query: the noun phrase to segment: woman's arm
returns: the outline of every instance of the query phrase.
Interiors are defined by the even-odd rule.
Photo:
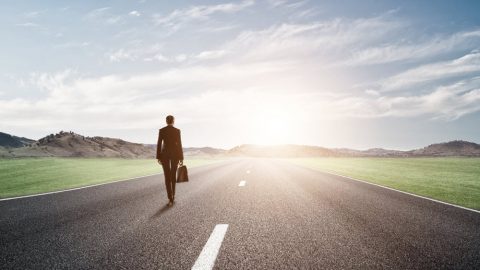
[[[159,130],[159,132],[157,144],[156,159],[160,161],[161,160],[161,156],[162,142],[163,141],[162,134],[161,130]]]

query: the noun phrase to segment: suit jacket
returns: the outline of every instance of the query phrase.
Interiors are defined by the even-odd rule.
[[[159,135],[157,144],[157,148],[156,159],[170,159],[183,160],[183,151],[182,147],[180,130],[170,125],[169,125],[159,130]]]

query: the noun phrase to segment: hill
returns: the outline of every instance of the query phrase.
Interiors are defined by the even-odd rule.
[[[410,151],[412,155],[417,156],[469,156],[476,157],[480,156],[480,145],[475,143],[460,140],[450,141],[451,142],[432,144],[423,148],[411,151]]]
[[[25,157],[29,156],[38,157],[50,156],[55,157],[109,157],[132,158],[153,158],[156,152],[151,148],[147,147],[142,144],[128,142],[120,139],[103,137],[87,137],[71,132],[64,132],[62,131],[56,134],[51,134],[31,144],[19,148],[9,149],[8,154],[4,152],[3,156],[18,157]]]
[[[186,147],[188,148],[183,148],[184,154],[184,156],[202,156],[211,157],[223,155],[228,151],[226,150],[217,148],[207,147]]]
[[[134,143],[115,138],[101,137],[88,137],[72,132],[62,132],[51,134],[37,141],[4,133],[0,133],[0,157],[106,157],[129,158],[155,158],[156,150],[156,144],[144,144]],[[318,146],[300,145],[273,145],[269,146],[248,144],[240,145],[227,150],[209,147],[184,147],[184,156],[209,157],[239,157],[243,156],[250,157],[430,157],[444,157],[453,156],[480,157],[480,145],[472,142],[457,140],[443,143],[432,144],[423,148],[407,151],[391,150],[379,148],[374,148],[366,150],[359,150],[344,148],[327,148]]]
[[[6,133],[0,132],[0,146],[7,148],[13,148],[22,147],[34,142],[36,141],[27,138],[14,136]]]
[[[257,145],[245,144],[232,148],[225,153],[230,156],[241,156],[264,157],[303,157],[326,156],[337,156],[336,152],[330,149],[322,147],[315,146],[297,145],[275,145],[269,146]]]

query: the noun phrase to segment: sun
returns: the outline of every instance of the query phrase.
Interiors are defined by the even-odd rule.
[[[287,114],[283,112],[279,111],[271,111],[267,112],[263,112],[255,117],[252,127],[251,132],[251,139],[254,144],[266,145],[270,145],[285,144],[289,143],[290,137],[292,130],[292,121],[291,117]]]

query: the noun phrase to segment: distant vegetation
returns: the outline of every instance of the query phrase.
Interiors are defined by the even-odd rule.
[[[18,158],[16,159],[0,159],[0,198],[40,193],[108,182],[140,176],[162,173],[162,169],[155,159],[110,159],[106,158],[102,159],[72,158]],[[189,168],[220,161],[215,159],[189,159],[184,162]],[[159,176],[159,183],[162,183],[163,178]]]
[[[297,159],[289,159],[294,163],[323,171],[332,172],[401,190],[455,204],[475,209],[480,209],[480,158],[301,158]]]

